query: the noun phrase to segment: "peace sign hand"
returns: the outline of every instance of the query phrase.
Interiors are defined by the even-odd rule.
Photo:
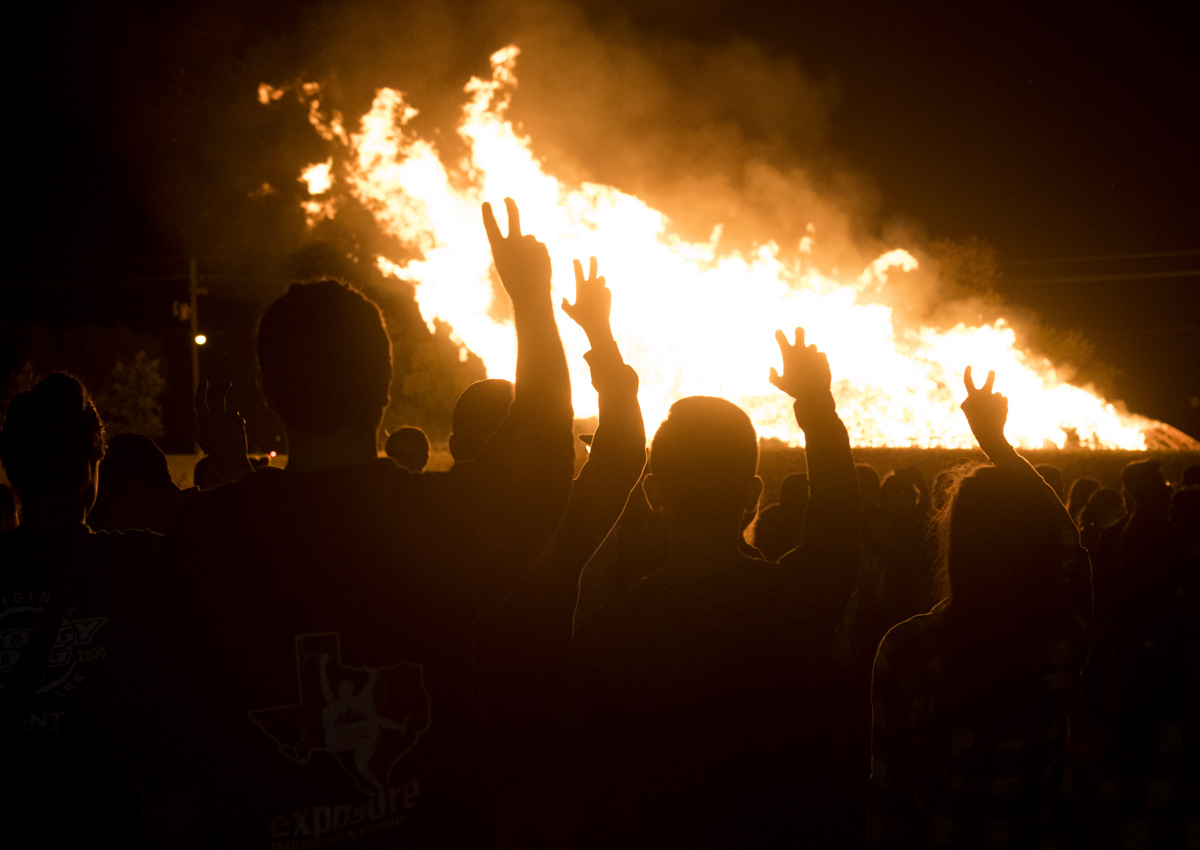
[[[989,446],[1006,442],[1004,431],[1008,413],[1008,400],[1006,396],[992,391],[996,372],[990,371],[982,387],[975,387],[972,375],[972,367],[968,365],[964,372],[964,383],[968,397],[961,403],[961,408],[967,418],[969,425],[979,444],[987,452]]]
[[[579,260],[574,260],[574,266],[576,282],[576,297],[574,305],[564,298],[561,305],[563,311],[583,329],[588,338],[591,348],[595,349],[602,344],[613,339],[610,321],[612,295],[603,276],[597,276],[597,258],[591,256],[588,277],[584,279],[582,265]]]
[[[509,236],[502,236],[490,203],[485,202],[482,206],[483,222],[491,248],[496,268],[505,289],[516,306],[549,297],[551,277],[551,262],[546,247],[530,234],[522,235],[519,210],[513,198],[505,198],[509,229]]]
[[[795,330],[795,345],[789,343],[783,330],[776,330],[775,337],[780,349],[783,363],[782,376],[773,366],[770,371],[770,382],[799,401],[805,401],[818,396],[822,399],[830,393],[831,374],[827,356],[814,345],[805,345],[805,329],[799,326]]]
[[[199,427],[197,441],[205,453],[215,458],[228,480],[233,480],[228,473],[233,472],[236,477],[250,468],[247,456],[247,437],[244,417],[229,405],[228,396],[232,383],[226,382],[219,394],[209,392],[209,381],[204,381],[199,384],[195,395],[194,405]]]

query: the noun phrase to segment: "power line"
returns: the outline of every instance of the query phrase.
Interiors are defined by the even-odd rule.
[[[1200,277],[1200,269],[1166,272],[1151,272],[1116,274],[1082,275],[1026,279],[1014,279],[1004,278],[1002,286],[1029,286],[1033,285],[1131,281],[1150,280],[1181,279]]]
[[[1105,255],[1097,255],[1057,258],[1007,261],[1001,264],[1009,266],[1084,262],[1144,259],[1152,259],[1194,256],[1200,256],[1200,249],[1187,250]]]

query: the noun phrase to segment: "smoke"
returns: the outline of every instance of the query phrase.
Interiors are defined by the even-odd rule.
[[[853,274],[882,247],[873,237],[877,200],[870,180],[840,160],[828,141],[839,95],[837,81],[816,77],[790,57],[731,36],[703,41],[639,29],[618,15],[555,0],[515,3],[457,0],[453,2],[368,0],[349,4],[282,4],[268,18],[235,3],[211,3],[149,18],[136,2],[78,20],[70,43],[80,72],[96,65],[106,70],[85,94],[143,199],[175,240],[190,253],[241,263],[267,262],[293,254],[308,238],[298,206],[303,187],[295,182],[299,169],[328,155],[295,103],[263,107],[255,97],[259,83],[320,82],[322,105],[340,110],[352,125],[382,85],[401,89],[421,112],[414,127],[451,159],[461,153],[454,130],[466,78],[487,73],[487,56],[509,42],[520,45],[519,88],[510,111],[557,177],[613,184],[663,210],[687,239],[706,240],[715,224],[723,224],[722,248],[743,248],[772,239],[788,251],[813,232],[817,263]]]

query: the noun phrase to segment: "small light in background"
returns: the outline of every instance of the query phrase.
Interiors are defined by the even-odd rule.
[[[277,452],[273,450],[269,452],[269,457],[273,458],[277,457]]]
[[[198,345],[204,345],[207,341],[206,335],[202,334],[197,334],[194,339],[195,343]]]

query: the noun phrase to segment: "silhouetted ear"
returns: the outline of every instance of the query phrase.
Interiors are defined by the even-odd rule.
[[[743,508],[745,512],[752,512],[757,510],[758,502],[763,490],[763,481],[760,476],[756,475],[747,483],[745,493],[745,499]]]
[[[655,511],[661,511],[663,507],[661,486],[655,478],[653,474],[647,474],[643,481],[643,490],[650,508]]]

